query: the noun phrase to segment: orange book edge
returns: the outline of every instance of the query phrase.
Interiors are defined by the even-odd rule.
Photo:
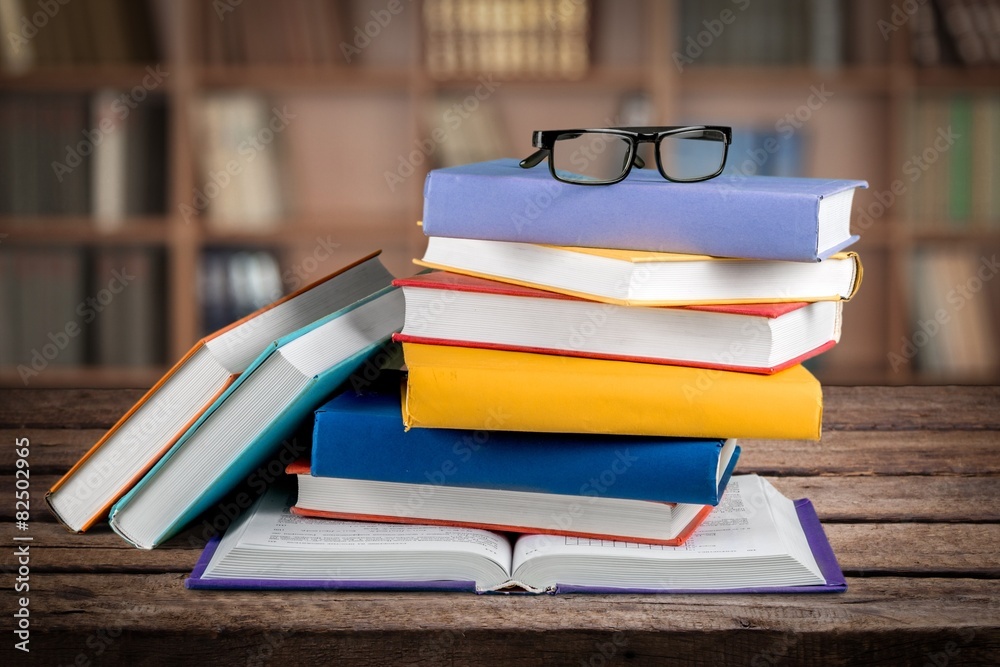
[[[51,513],[69,532],[83,533],[100,520],[121,497],[149,471],[152,467],[226,390],[238,378],[237,374],[232,375],[192,418],[179,429],[163,448],[157,451],[135,476],[131,478],[115,492],[111,500],[85,522],[79,531],[70,528],[52,505],[50,496],[66,483],[125,422],[139,409],[208,341],[213,339],[295,297],[379,255],[382,250],[377,250],[364,257],[285,296],[212,333],[196,342],[139,400],[45,493],[44,500]]]

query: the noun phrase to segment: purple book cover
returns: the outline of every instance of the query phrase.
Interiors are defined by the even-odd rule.
[[[475,592],[475,583],[467,581],[411,581],[293,580],[249,579],[205,579],[203,575],[222,538],[215,536],[208,542],[191,575],[183,584],[190,589],[243,590],[372,590],[395,591],[452,591]],[[823,585],[811,586],[754,587],[730,589],[694,589],[690,590],[593,587],[558,585],[553,593],[657,593],[661,594],[722,593],[830,593],[847,591],[847,584],[813,506],[808,499],[795,500],[796,511],[816,561],[827,583]]]
[[[667,181],[654,169],[633,169],[625,180],[609,186],[580,186],[555,181],[544,164],[525,170],[510,158],[433,170],[428,174],[424,189],[423,229],[426,235],[528,243],[697,254],[754,259],[818,261],[856,242],[858,236],[846,236],[830,248],[820,249],[818,213],[821,199],[855,187],[867,187],[867,182],[859,180],[724,175],[699,183],[675,183]]]

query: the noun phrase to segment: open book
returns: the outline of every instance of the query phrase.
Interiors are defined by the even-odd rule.
[[[272,489],[236,521],[224,537],[210,542],[185,586],[189,588],[218,589],[323,589],[464,590],[482,593],[521,590],[532,592],[834,592],[846,590],[846,583],[810,502],[785,499],[769,482],[755,475],[734,476],[719,506],[684,547],[667,547],[606,540],[538,535],[523,535],[512,543],[506,536],[484,530],[441,526],[381,524],[296,517],[288,511],[295,494],[280,488]]]

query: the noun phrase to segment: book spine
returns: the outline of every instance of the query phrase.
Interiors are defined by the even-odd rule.
[[[315,420],[311,466],[312,476],[427,485],[481,488],[578,496],[598,496],[639,500],[715,505],[719,502],[718,471],[722,440],[678,440],[616,436],[580,436],[557,434],[437,429],[403,429],[398,407],[390,414],[335,410],[318,411]]]
[[[770,376],[699,369],[459,348],[452,348],[444,355],[441,347],[404,344],[404,354],[409,372],[403,411],[405,427],[675,436],[690,437],[820,439],[822,399],[819,383],[804,369],[798,366]]]

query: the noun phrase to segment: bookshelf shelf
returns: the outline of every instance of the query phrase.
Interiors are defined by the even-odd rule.
[[[491,76],[492,80],[498,81],[504,89],[536,93],[564,94],[569,93],[595,93],[619,94],[643,88],[648,85],[648,73],[642,69],[635,67],[594,67],[583,77],[576,79],[553,79],[510,77],[502,75]],[[432,90],[443,91],[469,91],[481,83],[480,79],[460,77],[449,79],[427,79],[427,84]]]
[[[256,66],[202,66],[195,70],[194,79],[197,85],[206,89],[251,89],[269,92],[307,91],[312,92],[398,92],[405,90],[412,76],[408,68],[395,67],[299,66]]]
[[[1000,84],[1000,72],[994,67],[960,68],[956,67],[915,68],[915,83],[921,89],[933,90],[937,92],[974,92],[978,91],[989,92],[995,92]]]
[[[808,91],[810,86],[824,84],[832,91],[882,95],[887,94],[889,82],[896,73],[894,68],[887,66],[848,67],[825,69],[801,66],[700,66],[694,65],[678,76],[679,85],[686,92],[750,91],[791,89]]]
[[[158,79],[151,78],[151,72],[157,73],[157,63],[146,65],[107,65],[51,66],[37,68],[18,74],[0,71],[0,90],[16,92],[89,92],[107,88],[114,89],[131,89],[136,86],[143,86],[143,80],[146,79],[147,87],[161,94],[169,91],[172,85],[171,69],[160,67]]]
[[[166,218],[129,218],[116,225],[116,229],[102,229],[94,218],[71,216],[34,216],[27,218],[14,217],[0,217],[0,232],[9,235],[2,240],[6,243],[112,245],[119,244],[133,244],[156,245],[166,243],[169,237]]]

